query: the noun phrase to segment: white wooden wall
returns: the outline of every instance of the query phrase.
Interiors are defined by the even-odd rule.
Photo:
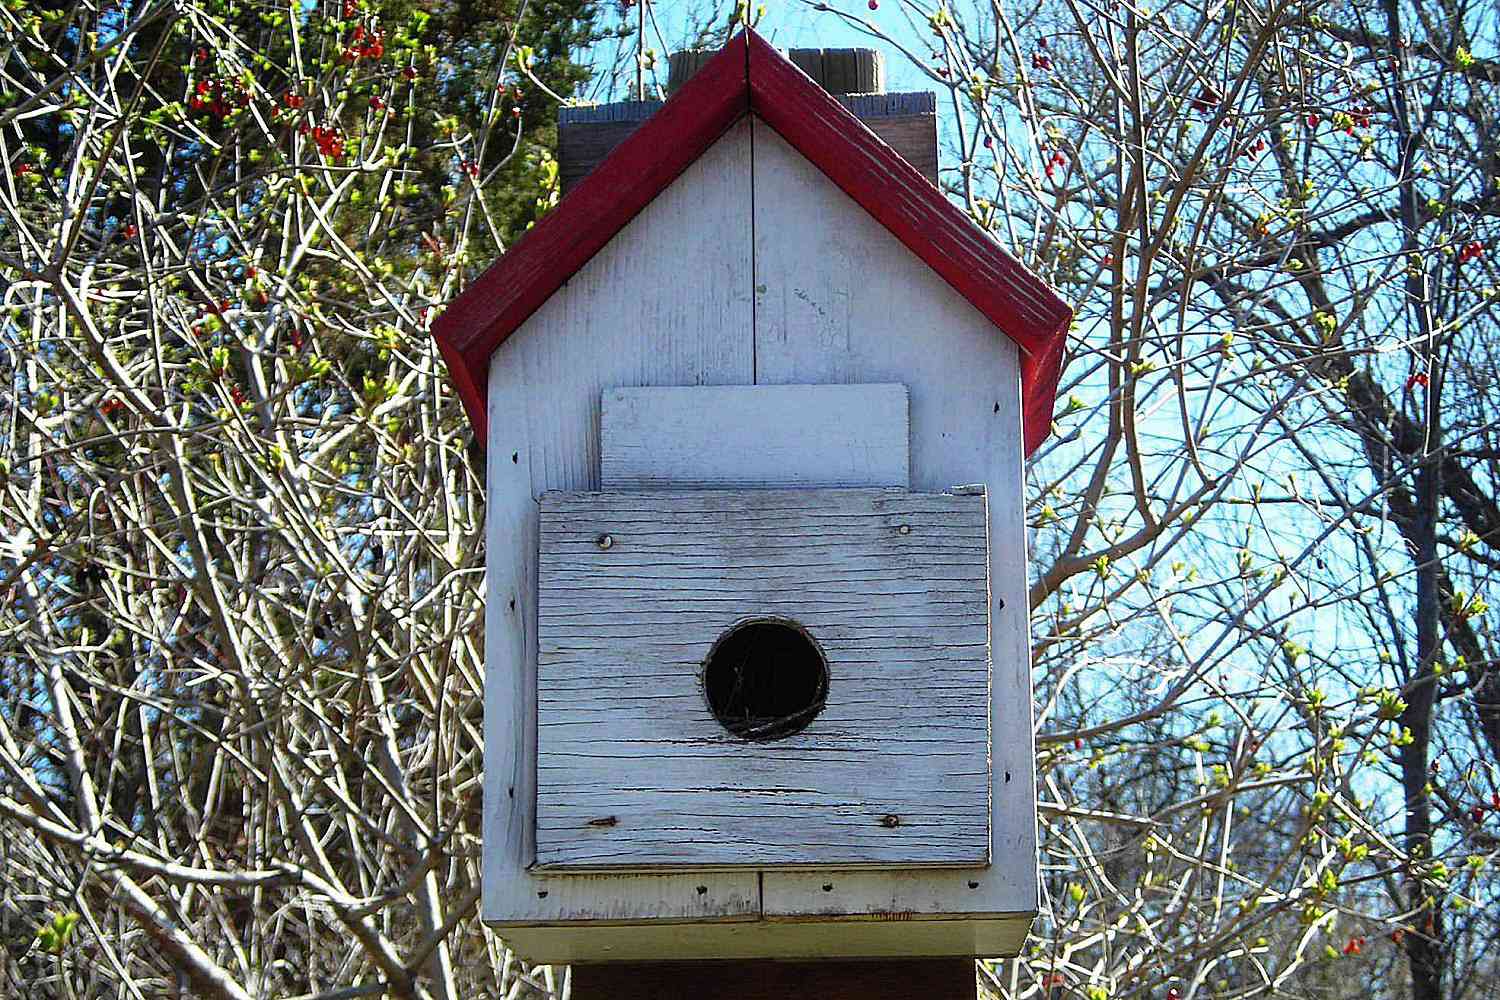
[[[1014,953],[1036,908],[1036,828],[1025,577],[1019,370],[1015,346],[768,127],[745,121],[731,131],[629,225],[497,351],[491,365],[490,396],[484,913],[534,960],[830,955]],[[989,867],[935,871],[702,872],[679,875],[555,875],[533,872],[534,844],[537,497],[546,491],[598,489],[599,402],[603,391],[617,386],[897,382],[909,387],[910,486],[935,493],[959,484],[984,483],[989,496],[992,651],[990,738],[993,816]],[[661,922],[756,920],[765,933],[727,926],[679,933]],[[816,935],[771,931],[810,916],[835,921]],[[941,915],[921,933],[884,934],[885,920],[919,921]],[[588,929],[566,926],[577,921],[612,921],[617,927]]]
[[[767,916],[790,917],[814,914],[994,914],[1028,912],[1036,909],[1036,826],[1025,565],[1019,367],[1015,345],[772,130],[757,121],[754,138],[756,382],[769,384],[903,382],[909,393],[911,489],[937,492],[959,484],[986,483],[990,510],[992,666],[991,690],[992,866],[979,871],[847,873],[831,881],[816,874],[767,872],[762,885]]]
[[[551,876],[528,871],[535,857],[535,715],[537,499],[546,490],[597,490],[599,406],[605,388],[642,385],[749,384],[753,378],[749,123],[733,129],[640,214],[497,350],[490,367],[488,468],[484,846],[483,913],[488,920],[522,923],[598,920],[758,919],[760,882],[754,872],[653,876]]]

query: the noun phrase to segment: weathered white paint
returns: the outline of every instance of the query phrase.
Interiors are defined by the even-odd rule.
[[[989,493],[992,661],[991,709],[993,798],[991,866],[973,871],[847,874],[831,893],[816,874],[766,872],[763,887],[767,915],[906,913],[961,914],[1031,913],[1037,904],[1036,827],[1024,536],[1019,370],[1015,345],[769,128],[755,123],[756,382],[769,384],[903,382],[910,393],[911,488],[931,492],[962,483],[986,483]]]
[[[483,915],[502,924],[586,921],[753,919],[759,914],[758,877],[749,872],[661,876],[550,876],[529,871],[534,859],[537,497],[549,490],[597,489],[598,402],[605,387],[648,384],[743,384],[752,381],[749,125],[734,128],[637,217],[498,349],[490,367],[489,399],[486,660]]]
[[[873,958],[1017,955],[1022,948],[1031,919],[1030,913],[985,920],[920,920],[903,913],[891,913],[877,919],[826,922],[782,922],[772,921],[707,924],[579,925],[560,927],[515,927],[504,930],[507,943],[531,961],[549,963],[768,958],[791,959]],[[823,883],[837,886],[837,879]]]
[[[1026,622],[1018,366],[1014,346],[766,127],[755,124],[754,263],[749,252],[751,184],[749,125],[740,125],[706,154],[498,350],[491,369],[490,507],[484,912],[522,953],[538,960],[1016,954],[1036,909],[1035,816]],[[543,491],[598,489],[598,399],[605,388],[638,385],[861,383],[902,382],[910,389],[911,488],[937,492],[961,483],[985,483],[989,492],[992,658],[992,865],[964,870],[798,872],[714,872],[665,875],[553,875],[534,872],[534,808],[537,498]]]
[[[601,486],[606,489],[646,489],[654,486],[757,487],[797,486],[906,487],[909,483],[908,413],[906,388],[898,384],[871,385],[744,386],[617,388],[603,394],[601,425]]]
[[[989,851],[987,533],[984,495],[913,494],[902,490],[802,489],[552,493],[541,498],[537,843],[539,865],[577,869],[818,865],[911,867],[984,865]],[[787,619],[805,628],[827,658],[829,685],[825,708],[801,733],[774,741],[748,741],[732,735],[712,716],[702,688],[703,662],[716,642],[734,625],[759,618]]]

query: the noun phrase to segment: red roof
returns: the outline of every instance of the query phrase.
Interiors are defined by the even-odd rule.
[[[447,308],[433,325],[434,335],[481,444],[487,439],[487,372],[492,352],[620,230],[745,114],[754,113],[818,168],[1020,347],[1025,451],[1029,455],[1048,435],[1072,309],[1043,281],[1020,264],[918,172],[827,93],[751,29],[737,36]]]

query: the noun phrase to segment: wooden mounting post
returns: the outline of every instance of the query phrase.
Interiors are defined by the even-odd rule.
[[[573,967],[571,996],[580,1000],[789,1000],[977,1000],[975,966],[971,959],[791,962],[763,960],[591,965]]]

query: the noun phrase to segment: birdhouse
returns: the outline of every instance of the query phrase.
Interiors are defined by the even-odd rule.
[[[488,457],[483,914],[527,958],[550,962],[705,958],[1015,955],[1037,910],[1036,830],[1022,475],[1023,459],[1048,432],[1070,309],[842,104],[751,31],[710,59],[440,317],[434,332]]]

